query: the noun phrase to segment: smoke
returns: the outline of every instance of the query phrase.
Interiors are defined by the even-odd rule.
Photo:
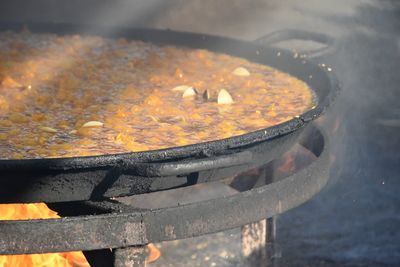
[[[167,1],[153,0],[140,1],[136,0],[119,0],[113,1],[99,0],[85,0],[81,1],[77,0],[65,1],[39,0],[35,2],[20,0],[14,1],[2,1],[0,4],[0,21],[11,22],[59,22],[86,25],[85,27],[92,26],[102,26],[145,27],[151,25],[152,21],[161,16],[169,4]]]

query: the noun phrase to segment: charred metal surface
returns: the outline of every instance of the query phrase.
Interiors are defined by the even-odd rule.
[[[14,221],[2,221],[0,227],[0,233],[2,233],[0,254],[23,254],[49,252],[58,252],[76,250],[94,250],[106,248],[126,247],[132,244],[147,244],[146,231],[144,223],[142,223],[141,214],[113,214],[109,215],[104,215],[73,217],[69,217],[58,219]]]
[[[118,170],[114,167],[106,168],[97,168],[85,170],[48,171],[38,172],[40,171],[29,172],[24,169],[8,172],[1,172],[0,203],[23,203],[44,202],[48,203],[74,201],[93,200],[101,200],[109,198],[134,195],[187,186],[193,184],[189,181],[193,173],[183,173],[192,169],[190,165],[190,160],[196,160],[195,167],[206,166],[210,167],[194,174],[198,175],[195,183],[203,183],[223,179],[227,177],[259,166],[278,157],[291,148],[303,130],[300,130],[273,140],[256,144],[242,149],[242,153],[239,158],[230,153],[222,157],[222,162],[230,167],[224,167],[212,168],[208,158],[191,158],[183,160],[173,160],[168,163],[168,169],[178,165],[180,174],[174,176],[152,177],[138,176],[135,171],[123,170]],[[202,165],[202,160],[209,163]],[[252,162],[247,162],[250,156]]]
[[[214,156],[210,155],[209,157],[201,159],[194,159],[184,160],[176,162],[158,163],[140,163],[135,165],[140,166],[138,169],[138,174],[144,176],[149,175],[155,177],[160,177],[167,176],[178,175],[202,171],[211,169],[226,168],[228,167],[249,164],[253,161],[253,153],[249,150],[242,151],[231,151],[229,154],[220,156]]]
[[[276,215],[301,204],[321,190],[328,180],[328,142],[324,142],[324,135],[310,127],[311,133],[302,143],[318,157],[315,161],[292,175],[275,182],[243,192],[232,195],[189,204],[159,209],[127,212],[122,207],[121,212],[91,216],[69,217],[58,219],[19,221],[0,221],[0,232],[3,236],[0,240],[0,254],[19,254],[82,250],[94,250],[106,248],[116,248],[146,244],[152,242],[186,238],[233,228]],[[116,209],[117,204],[113,203],[113,209]]]
[[[87,215],[109,214],[112,213],[130,213],[139,210],[139,209],[132,205],[132,206],[125,205],[124,203],[118,202],[114,200],[109,199],[102,201],[88,201],[53,203],[47,204],[51,209],[57,211],[58,214],[63,217]]]
[[[114,266],[117,267],[143,267],[147,266],[146,261],[146,246],[133,246],[131,247],[121,248],[114,250]]]
[[[225,184],[220,182],[211,182],[209,183],[199,184],[188,187],[179,188],[172,190],[160,191],[152,193],[119,198],[118,197],[118,202],[140,209],[155,209],[166,208],[181,205],[185,205],[202,201],[218,198],[229,196],[238,193],[236,190]]]

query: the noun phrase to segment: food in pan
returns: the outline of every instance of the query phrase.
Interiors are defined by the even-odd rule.
[[[140,41],[122,39],[116,40],[92,36],[42,34],[26,32],[1,32],[0,37],[0,159],[41,158],[84,156],[153,150],[193,144],[236,136],[269,127],[290,120],[315,106],[312,90],[301,80],[268,66],[252,62],[242,58],[206,50],[165,45],[161,46]]]

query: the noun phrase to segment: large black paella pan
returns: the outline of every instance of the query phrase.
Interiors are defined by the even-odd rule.
[[[165,30],[133,29],[111,29],[60,24],[28,24],[28,28],[33,32],[48,32],[60,34],[93,34],[115,38],[122,37],[156,43],[206,49],[212,51],[224,53],[245,58],[251,61],[271,66],[292,75],[308,84],[314,92],[318,100],[316,107],[293,119],[275,126],[234,137],[191,145],[151,151],[86,157],[8,160],[0,160],[0,202],[6,203],[46,201],[51,202],[98,199],[144,193],[214,180],[246,170],[276,158],[286,151],[293,145],[304,126],[322,114],[332,101],[338,90],[338,84],[330,71],[304,58],[296,57],[290,52],[257,43],[222,37]],[[24,25],[18,24],[1,24],[0,30],[21,30]]]

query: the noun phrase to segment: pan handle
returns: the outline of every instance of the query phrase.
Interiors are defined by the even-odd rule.
[[[252,162],[253,158],[253,153],[247,150],[243,151],[227,154],[229,155],[214,156],[198,159],[184,159],[179,161],[154,163],[133,163],[131,167],[128,161],[124,163],[122,169],[126,171],[132,171],[141,176],[148,177],[157,177],[181,175],[202,171],[212,169],[216,169],[248,164]]]
[[[326,46],[319,48],[309,51],[305,51],[301,53],[304,54],[309,58],[316,58],[333,53],[336,49],[337,44],[334,38],[322,33],[312,32],[303,30],[295,29],[287,29],[273,32],[265,35],[253,41],[261,45],[268,46],[276,44],[280,42],[294,40],[313,41],[317,43],[323,44]]]

